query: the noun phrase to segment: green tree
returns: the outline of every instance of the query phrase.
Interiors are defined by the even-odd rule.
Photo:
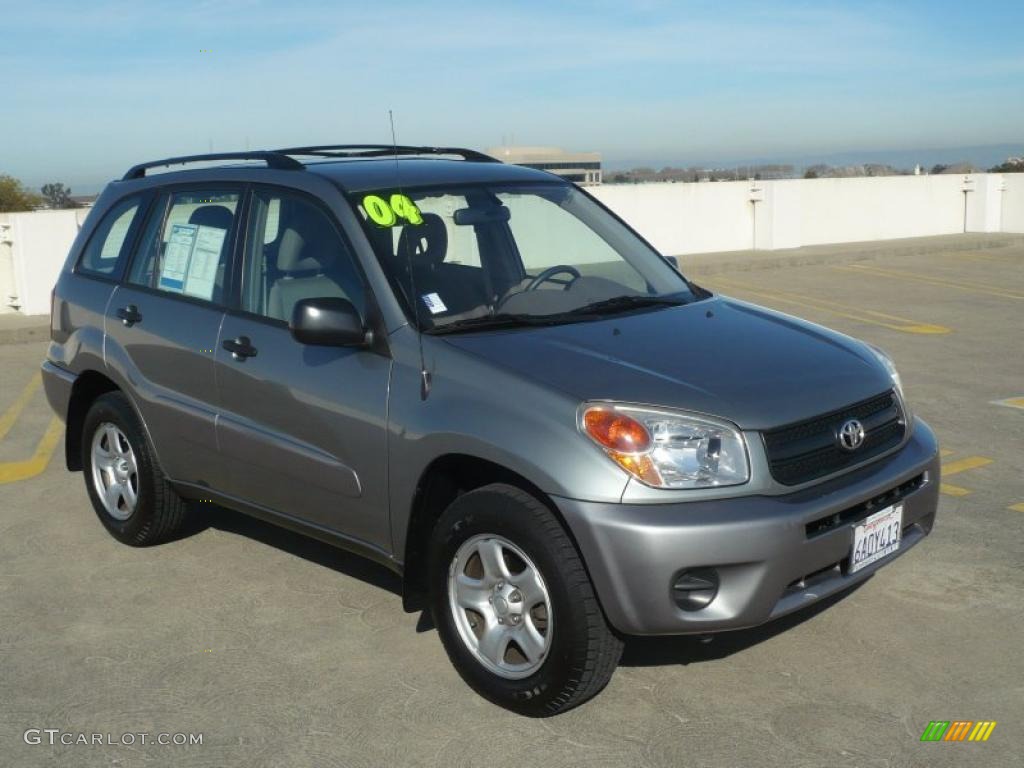
[[[70,188],[65,188],[63,183],[50,183],[42,186],[41,190],[42,194],[45,199],[48,206],[53,209],[59,209],[76,208],[77,204],[70,197],[71,192]]]
[[[0,212],[10,212],[29,211],[41,205],[43,201],[41,197],[33,193],[17,179],[11,176],[0,174]]]
[[[1018,158],[1013,158],[1005,162],[989,169],[989,172],[994,173],[1011,173],[1020,172],[1024,173],[1024,161]]]

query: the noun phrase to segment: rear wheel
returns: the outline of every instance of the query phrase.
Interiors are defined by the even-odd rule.
[[[552,715],[582,703],[598,693],[611,678],[623,647],[606,623],[586,571],[573,542],[552,512],[535,497],[513,486],[495,483],[460,496],[440,518],[432,538],[430,566],[432,613],[448,655],[464,680],[482,695],[504,707],[531,716]]]
[[[83,423],[81,453],[87,490],[97,515],[107,530],[121,542],[135,546],[144,546],[160,543],[176,536],[186,524],[189,506],[172,489],[159,467],[138,418],[124,394],[117,392],[110,392],[99,397],[92,403]]]

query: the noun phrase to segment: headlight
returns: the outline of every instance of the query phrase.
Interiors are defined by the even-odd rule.
[[[726,424],[695,415],[664,410],[613,404],[586,404],[580,408],[580,429],[604,450],[609,457],[634,477],[653,487],[684,489],[735,485],[745,483],[749,478],[749,466],[744,438],[738,430]]]
[[[886,369],[889,374],[901,400],[905,401],[901,378],[891,358],[882,350],[872,345],[867,345],[868,349],[873,353]]]

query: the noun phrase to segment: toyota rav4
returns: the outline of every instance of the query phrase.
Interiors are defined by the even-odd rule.
[[[201,499],[309,534],[380,562],[402,575],[407,608],[429,607],[443,645],[464,681],[489,699],[526,715],[552,714],[586,701],[608,683],[627,635],[705,634],[763,624],[861,582],[930,533],[936,512],[940,464],[934,434],[908,407],[897,371],[884,352],[832,330],[702,289],[586,191],[556,176],[461,149],[344,145],[174,158],[136,166],[102,193],[72,248],[53,295],[52,338],[43,370],[48,399],[66,423],[66,466],[80,471],[99,520],[116,539],[135,547],[179,536]]]

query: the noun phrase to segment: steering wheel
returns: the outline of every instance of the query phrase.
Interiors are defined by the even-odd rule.
[[[546,269],[534,278],[531,281],[524,290],[529,291],[535,290],[543,283],[549,280],[555,275],[563,273],[572,275],[572,279],[567,283],[566,288],[575,280],[581,277],[580,272],[574,267],[570,265],[556,265]]]

